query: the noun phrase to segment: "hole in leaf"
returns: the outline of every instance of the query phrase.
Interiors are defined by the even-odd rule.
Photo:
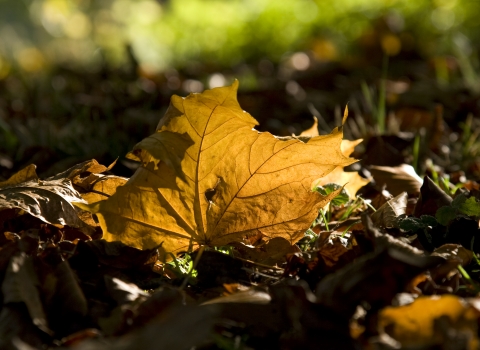
[[[221,178],[218,178],[216,183],[214,187],[206,190],[204,194],[206,199],[209,203],[214,204],[213,199],[217,191],[216,190],[216,189],[218,185],[222,180]]]
[[[216,193],[216,189],[214,188],[210,189],[207,189],[205,192],[205,196],[208,202],[212,202],[213,200],[213,198]]]

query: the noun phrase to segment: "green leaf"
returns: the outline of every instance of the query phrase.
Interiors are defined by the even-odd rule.
[[[330,202],[334,205],[337,206],[343,205],[349,201],[349,196],[345,189],[341,186],[337,184],[333,183],[329,183],[324,186],[319,186],[315,188],[315,192],[316,191],[325,196],[334,192],[342,188],[341,192]]]
[[[476,216],[476,217],[480,216],[480,202],[477,202],[475,197],[470,197],[458,206],[458,211],[463,214],[469,216]]]
[[[434,227],[438,225],[438,223],[435,217],[427,215],[422,215],[420,218],[410,217],[401,218],[399,221],[399,228],[405,231],[415,232],[415,231],[427,229],[425,228],[430,227]]]
[[[446,226],[456,217],[457,213],[457,209],[451,206],[443,206],[437,210],[435,217],[438,222],[444,226]]]
[[[399,222],[399,228],[404,231],[410,232],[414,232],[418,230],[424,229],[424,225],[419,218],[411,217],[407,217],[402,219]]]
[[[455,208],[459,208],[467,199],[466,195],[462,193],[454,198],[451,204],[452,207]]]
[[[436,218],[432,216],[428,215],[422,215],[420,218],[422,222],[425,226],[426,227],[430,227],[428,226],[434,227],[438,225],[438,222]]]

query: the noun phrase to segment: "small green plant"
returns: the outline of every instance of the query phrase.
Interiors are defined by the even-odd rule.
[[[314,190],[325,196],[326,196],[335,191],[342,189],[340,193],[324,208],[321,209],[319,213],[326,226],[327,230],[329,230],[328,223],[331,219],[331,206],[338,206],[346,204],[349,200],[349,196],[345,189],[341,186],[334,183],[330,183],[323,186],[317,186]]]
[[[186,276],[190,274],[192,278],[197,276],[197,271],[193,267],[193,261],[190,254],[186,253],[181,257],[177,257],[173,256],[173,260],[167,263],[170,271],[174,272],[177,278],[181,278]]]
[[[213,249],[213,250],[233,257],[234,256],[233,251],[233,247],[231,246],[216,246],[211,248]]]
[[[406,217],[404,216],[399,218],[399,228],[407,232],[416,232],[420,230],[425,230],[430,227],[434,227],[438,225],[438,223],[434,216],[427,215],[423,215],[419,218],[413,217]]]
[[[303,238],[299,241],[298,240],[297,245],[303,252],[313,249],[318,238],[318,236],[312,229],[308,229],[305,233]]]
[[[416,173],[418,174],[419,172],[419,164],[420,152],[421,134],[419,133],[418,132],[415,136],[413,147],[413,169],[414,167]]]
[[[373,120],[377,134],[384,134],[386,130],[386,82],[388,70],[388,57],[389,56],[385,55],[383,60],[382,71],[382,75],[379,86],[378,91],[378,96],[376,104],[374,101],[374,95],[372,91],[364,80],[361,84],[362,93],[366,103],[372,114]]]
[[[454,219],[459,215],[463,215],[478,218],[480,217],[480,202],[474,197],[467,198],[467,196],[463,193],[457,196],[456,196],[450,206],[444,206],[438,209],[435,216],[436,220],[442,225],[446,226]]]
[[[454,196],[458,189],[462,188],[464,185],[463,183],[453,184],[450,180],[450,176],[447,174],[440,175],[437,171],[435,166],[434,166],[432,160],[428,159],[426,164],[431,176],[433,182],[449,195],[452,197]]]
[[[480,288],[478,284],[478,283],[473,280],[465,269],[460,265],[458,265],[457,268],[458,270],[461,274],[464,279],[469,283],[471,289],[472,288],[475,292],[475,293],[479,293],[480,292]]]
[[[477,219],[480,218],[480,202],[474,197],[469,198],[463,193],[456,196],[450,205],[439,208],[436,212],[435,217],[428,215],[423,215],[419,218],[411,217],[401,217],[399,220],[399,227],[405,231],[415,232],[419,230],[424,230],[430,227],[434,227],[438,225],[448,226],[450,222],[459,216],[464,216],[473,217]]]

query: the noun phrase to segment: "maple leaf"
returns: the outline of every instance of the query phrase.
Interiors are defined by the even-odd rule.
[[[361,177],[357,172],[345,172],[342,164],[326,176],[320,178],[315,181],[313,187],[324,186],[329,183],[335,183],[344,186],[351,200],[356,198],[356,194],[360,188],[368,184],[370,181]],[[348,140],[342,140],[341,149],[344,156],[349,157],[353,152],[355,147],[363,141],[362,139],[352,141]],[[300,134],[300,137],[308,136],[312,137],[315,136],[319,136],[318,127],[318,120],[314,115],[314,125]],[[348,117],[348,108],[345,108],[343,119],[343,125]]]
[[[300,239],[318,214],[318,209],[336,196],[337,191],[325,196],[311,190],[313,180],[326,175],[338,166],[345,166],[356,161],[343,155],[340,147],[343,135],[341,126],[328,135],[313,137],[276,137],[267,132],[259,132],[253,129],[258,123],[251,115],[241,109],[236,97],[238,80],[230,86],[208,90],[200,94],[191,94],[185,98],[173,96],[166,114],[160,121],[156,132],[136,145],[129,157],[141,161],[142,165],[125,185],[118,187],[111,197],[90,206],[90,210],[96,213],[107,241],[119,240],[136,248],[147,249],[161,245],[163,253],[190,249],[197,245],[224,245],[250,235],[260,233],[269,238],[282,237],[293,243]]]

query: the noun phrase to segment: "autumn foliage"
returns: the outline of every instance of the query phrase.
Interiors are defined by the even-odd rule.
[[[326,135],[319,135],[317,125],[297,136],[281,137],[255,130],[258,123],[237,101],[238,80],[231,85],[181,97],[175,95],[154,133],[138,143],[127,157],[140,165],[129,179],[111,174],[114,163],[107,167],[91,159],[43,180],[38,177],[32,164],[0,183],[0,276],[3,305],[0,315],[0,349],[56,348],[95,349],[281,348],[394,349],[443,348],[478,349],[479,285],[469,274],[478,263],[480,203],[478,193],[465,191],[452,197],[427,177],[421,179],[409,165],[372,167],[369,179],[343,169],[357,161],[350,156],[361,140],[343,140],[343,130],[347,116],[347,109],[341,124]],[[364,187],[368,200],[356,194]],[[393,198],[387,190],[400,193]]]

